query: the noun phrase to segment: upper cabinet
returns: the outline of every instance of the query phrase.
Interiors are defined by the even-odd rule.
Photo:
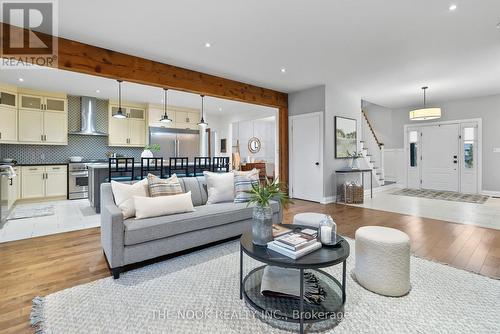
[[[30,93],[19,93],[19,118],[18,130],[19,128],[18,141],[21,143],[32,144],[55,145],[67,145],[68,139],[67,135],[68,131],[68,122],[67,101],[66,97],[50,96],[47,94],[28,92]]]
[[[185,129],[198,130],[199,128],[197,124],[200,120],[200,113],[195,109],[176,107],[169,106],[167,110],[168,117],[173,121],[170,123],[164,123],[159,121],[164,113],[163,106],[157,105],[149,105],[148,109],[149,121],[149,127],[155,127],[172,128]]]
[[[4,89],[0,88],[0,143],[13,143],[17,142],[18,138],[17,131],[18,118],[17,105],[17,92]]]
[[[133,147],[144,147],[147,143],[147,120],[146,107],[122,105],[122,110],[126,117],[127,118],[118,118],[112,117],[118,112],[118,106],[110,103],[109,107],[108,146]]]

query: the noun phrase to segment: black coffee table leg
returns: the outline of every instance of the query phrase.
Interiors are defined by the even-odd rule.
[[[300,269],[300,312],[299,316],[300,326],[300,333],[303,334],[304,332],[304,320],[303,316],[304,308],[304,270],[302,269]]]
[[[243,297],[242,295],[243,281],[243,253],[241,245],[240,246],[240,301]]]
[[[343,262],[343,266],[342,283],[342,300],[344,304],[346,300],[346,265],[346,260],[344,260]]]

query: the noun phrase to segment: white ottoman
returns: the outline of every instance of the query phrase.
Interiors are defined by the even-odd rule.
[[[407,234],[399,230],[391,228],[376,226],[366,226],[358,229],[355,234],[355,268],[354,273],[357,281],[365,288],[379,294],[389,296],[401,296],[407,294],[410,289],[410,245],[409,238]]]
[[[318,228],[319,227],[319,223],[324,219],[325,219],[325,214],[315,213],[310,212],[306,212],[304,213],[300,213],[295,215],[293,219],[293,224],[304,225],[306,226]]]

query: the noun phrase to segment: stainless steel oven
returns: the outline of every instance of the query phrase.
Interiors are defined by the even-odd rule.
[[[68,174],[68,181],[69,185],[68,189],[69,199],[79,199],[88,198],[88,172],[86,163],[69,163]]]

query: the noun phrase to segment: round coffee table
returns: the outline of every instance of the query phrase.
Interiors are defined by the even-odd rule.
[[[271,250],[264,246],[257,246],[252,243],[252,234],[249,230],[241,236],[240,243],[240,299],[244,298],[247,303],[258,312],[282,321],[300,323],[300,334],[304,329],[304,323],[308,323],[327,320],[337,316],[341,312],[346,299],[345,285],[346,281],[346,260],[351,252],[348,242],[339,235],[340,241],[336,246],[330,247],[325,246],[307,255],[295,260]],[[266,265],[296,269],[300,271],[300,298],[296,299],[281,297],[275,297],[263,296],[260,292],[263,272]],[[304,271],[313,273],[318,279],[319,283],[326,293],[326,299],[318,305],[304,302]],[[250,271],[247,275],[243,278],[243,254],[265,264]],[[343,267],[341,284],[336,278],[320,269],[340,264],[341,262]],[[299,225],[285,226],[294,230],[312,227]]]

